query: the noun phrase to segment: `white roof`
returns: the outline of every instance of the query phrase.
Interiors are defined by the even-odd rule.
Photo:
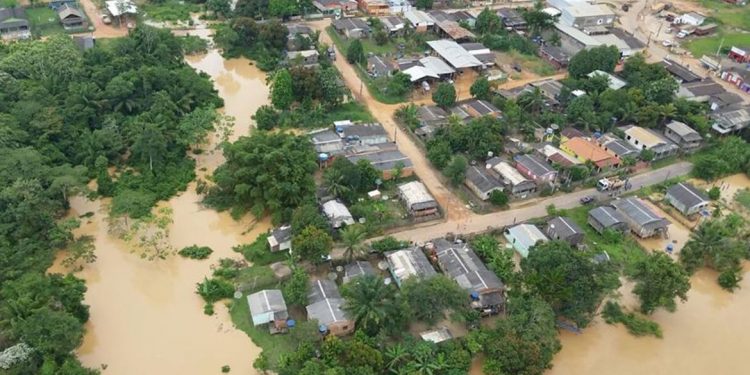
[[[601,42],[593,37],[574,27],[565,24],[561,22],[556,22],[555,26],[559,31],[575,39],[586,46],[588,48],[595,47],[601,45]]]
[[[318,56],[319,54],[317,50],[304,50],[302,51],[291,51],[287,52],[287,55],[289,59],[293,59],[297,57],[298,56],[302,56],[303,58],[307,58],[313,56]]]
[[[116,17],[120,16],[124,14],[133,14],[137,13],[137,6],[132,2],[128,0],[111,0],[105,2],[107,9],[112,16]]]
[[[598,4],[580,3],[576,3],[569,6],[563,9],[563,12],[567,12],[575,17],[610,17],[614,18],[615,13],[606,6]]]
[[[609,88],[614,90],[618,90],[622,88],[627,85],[627,82],[609,73],[600,70],[596,70],[589,73],[587,77],[606,76],[609,80]]]
[[[408,68],[402,72],[410,76],[411,82],[415,82],[422,79],[426,77],[439,78],[439,77],[436,73],[429,69],[419,65]]]
[[[557,16],[561,14],[560,10],[557,9],[552,7],[549,7],[545,8],[541,11],[553,17]]]
[[[329,218],[334,219],[338,219],[351,218],[352,216],[350,212],[346,206],[342,203],[336,200],[331,200],[323,204],[323,209],[325,213]]]
[[[413,181],[398,186],[398,189],[402,197],[406,202],[407,206],[411,207],[411,206],[415,204],[429,202],[433,202],[434,198],[430,195],[426,188],[424,184],[418,181]]]
[[[452,66],[457,69],[476,67],[482,66],[482,62],[473,55],[467,51],[457,43],[451,40],[444,39],[442,40],[428,41],[427,44]]]
[[[434,25],[435,21],[430,15],[425,12],[416,9],[412,9],[404,13],[404,15],[411,24],[416,26],[419,25],[425,25],[429,26]]]
[[[524,182],[529,181],[522,175],[513,167],[509,164],[505,162],[500,162],[493,167],[494,170],[501,175],[504,179],[508,181],[514,186]]]
[[[437,57],[433,56],[428,56],[420,59],[420,63],[426,68],[439,75],[455,73],[455,70],[448,65],[445,61]]]

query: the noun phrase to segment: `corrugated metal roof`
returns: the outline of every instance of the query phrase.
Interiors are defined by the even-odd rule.
[[[423,252],[419,248],[414,247],[406,249],[398,250],[386,253],[386,258],[389,264],[391,272],[400,282],[411,277],[416,277],[424,279],[437,275],[437,273]]]
[[[428,56],[420,59],[420,63],[426,68],[435,73],[439,75],[450,74],[455,73],[455,70],[448,65],[445,61],[437,57],[433,56]]]
[[[630,218],[640,226],[659,221],[665,221],[666,219],[657,214],[649,207],[642,202],[639,198],[629,197],[630,198],[619,199],[612,202],[612,205],[621,213],[625,216]]]
[[[502,189],[502,182],[492,175],[486,168],[475,166],[470,166],[466,171],[466,179],[472,183],[480,192],[485,193],[489,192],[493,190]]]
[[[508,233],[514,238],[521,244],[526,248],[530,248],[540,241],[548,241],[548,238],[543,234],[541,230],[534,225],[530,224],[520,224],[515,226],[508,229]]]
[[[514,160],[529,170],[536,176],[542,176],[548,173],[556,171],[547,162],[538,157],[534,155],[528,154],[518,155],[514,157]]]
[[[418,181],[412,181],[398,186],[399,193],[407,206],[411,208],[416,205],[423,205],[426,203],[431,203],[437,206],[437,203],[427,190],[424,184]]]
[[[247,296],[247,301],[253,322],[254,325],[258,325],[267,323],[276,319],[287,319],[287,307],[281,291],[276,289],[272,289],[270,290],[264,290],[251,294]]]
[[[608,206],[602,206],[590,210],[588,214],[604,227],[608,228],[614,225],[620,224],[625,222],[625,221],[621,214],[613,208]]]
[[[469,68],[482,66],[482,62],[473,55],[467,51],[457,43],[450,40],[444,39],[442,40],[428,41],[427,44],[456,69]]]
[[[369,262],[365,261],[356,261],[346,265],[345,268],[345,273],[343,278],[343,282],[347,283],[360,276],[371,275],[376,275],[375,271],[373,267]]]
[[[502,178],[509,182],[513,186],[530,181],[526,178],[517,170],[509,164],[505,162],[500,162],[493,167],[494,170],[502,176]]]
[[[696,188],[692,185],[687,183],[679,183],[674,185],[667,190],[667,196],[670,196],[677,201],[689,208],[701,205],[708,202],[709,199],[705,192]]]
[[[485,290],[501,289],[505,288],[503,282],[491,271],[486,266],[466,243],[456,244],[450,242],[444,239],[439,239],[432,241],[435,246],[439,264],[442,270],[458,283],[461,287],[470,291],[481,292]]]

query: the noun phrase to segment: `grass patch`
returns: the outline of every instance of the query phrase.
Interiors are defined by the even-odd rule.
[[[273,263],[286,260],[288,257],[288,251],[283,251],[271,252],[270,248],[267,241],[268,234],[260,234],[252,244],[244,244],[233,247],[233,251],[243,254],[245,259],[257,266],[264,266]]]
[[[625,234],[617,238],[606,238],[587,223],[588,215],[588,211],[595,206],[580,206],[566,210],[556,210],[556,214],[569,217],[581,227],[585,233],[585,241],[589,247],[598,251],[606,251],[613,261],[625,267],[626,270],[638,261],[648,256],[644,250],[632,236]]]
[[[208,49],[208,42],[204,39],[197,36],[185,36],[183,37],[179,37],[178,40],[182,47],[184,53],[188,55],[205,53]]]
[[[30,23],[31,30],[35,35],[46,36],[66,32],[59,20],[57,13],[53,10],[45,6],[46,7],[41,7],[27,8],[26,11],[27,16]]]
[[[713,36],[693,39],[687,42],[685,47],[696,57],[700,57],[704,55],[715,55],[724,38],[721,54],[725,50],[729,49],[734,45],[747,45],[750,41],[750,34],[746,33],[720,33]],[[750,21],[750,12],[747,15]]]
[[[499,61],[503,64],[519,64],[522,70],[531,72],[540,76],[548,76],[556,74],[556,69],[551,64],[535,55],[527,55],[511,49],[510,51],[498,52],[500,56]],[[513,73],[511,73],[511,77],[513,77]]]
[[[700,2],[703,7],[710,10],[710,18],[713,18],[717,23],[734,28],[745,30],[750,30],[750,7],[744,6],[740,6],[726,3],[720,0],[701,0]],[[708,20],[709,23],[714,21]]]
[[[322,124],[329,125],[336,121],[343,119],[349,119],[355,122],[375,122],[374,118],[367,108],[362,104],[356,101],[349,101],[326,113]]]
[[[739,190],[736,194],[734,198],[741,206],[748,210],[750,210],[750,189],[744,188],[746,189]]]
[[[654,170],[662,168],[680,161],[680,157],[676,155],[669,157],[651,162],[651,169]]]
[[[169,0],[159,4],[151,3],[147,3],[142,6],[146,17],[158,21],[190,21],[190,12],[196,12],[200,11],[200,7],[198,5],[187,2],[183,2],[175,0]]]

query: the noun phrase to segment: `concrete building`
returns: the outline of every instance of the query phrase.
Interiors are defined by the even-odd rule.
[[[578,246],[583,240],[585,235],[583,230],[570,218],[558,216],[552,218],[546,223],[545,230],[546,236],[551,240],[559,240],[568,242],[572,246]]]
[[[344,300],[341,296],[338,287],[335,282],[325,279],[311,281],[310,290],[308,297],[309,304],[306,306],[307,316],[308,320],[316,320],[319,324],[322,332],[326,332],[337,336],[341,336],[349,334],[353,332],[355,328],[355,322],[349,318],[347,313],[343,310]]]
[[[597,232],[601,234],[606,230],[612,230],[620,232],[628,231],[629,227],[623,216],[615,209],[609,206],[600,206],[589,211],[587,221]]]
[[[533,181],[525,177],[516,169],[506,162],[502,161],[493,166],[493,170],[503,182],[507,189],[507,191],[514,195],[524,197],[528,194],[536,190],[536,183]]]
[[[624,158],[637,158],[640,154],[640,150],[626,141],[612,134],[605,134],[598,139],[597,141],[604,150],[610,154],[617,157],[621,160]]]
[[[611,205],[622,215],[631,231],[641,238],[645,238],[657,235],[662,235],[666,234],[670,222],[665,218],[659,215],[655,212],[639,198],[635,197],[626,198],[614,200]]]
[[[699,133],[684,123],[677,121],[672,121],[666,125],[664,135],[671,141],[678,145],[681,151],[685,153],[689,153],[695,151],[701,146],[703,139]]]
[[[548,239],[535,225],[529,224],[520,224],[506,229],[504,233],[504,237],[523,258],[527,257],[531,248],[538,243],[548,241]]]
[[[483,66],[482,62],[454,41],[443,39],[442,40],[428,41],[427,44],[432,48],[434,52],[450,64],[455,70],[460,71],[467,69],[473,69],[480,68]]]
[[[441,270],[472,296],[472,307],[487,315],[495,314],[502,311],[505,300],[505,287],[503,283],[494,272],[490,271],[475,253],[467,243],[453,243],[442,238],[431,241],[432,246],[437,258],[437,262]]]
[[[398,186],[398,193],[405,205],[409,214],[415,217],[420,217],[434,215],[438,214],[439,210],[439,206],[437,202],[434,198],[428,191],[424,184],[418,181],[412,181]]]
[[[654,154],[654,160],[658,160],[676,154],[679,148],[678,146],[654,131],[650,129],[630,125],[623,128],[625,135],[625,139],[633,146],[641,150],[651,150]]]
[[[557,171],[548,163],[544,159],[532,154],[524,154],[522,155],[516,155],[514,158],[516,169],[527,178],[534,181],[539,185],[554,183],[557,177]]]
[[[351,225],[355,223],[355,222],[350,212],[346,206],[341,202],[337,200],[331,200],[324,203],[322,207],[325,215],[328,218],[329,222],[334,229],[338,229],[343,225]]]
[[[434,29],[435,21],[429,14],[423,11],[415,9],[412,9],[404,13],[404,16],[411,25],[412,28],[417,32],[425,32]]]
[[[725,135],[738,132],[750,126],[750,107],[739,107],[735,108],[730,108],[711,114],[709,118],[713,121],[712,130],[721,135]]]
[[[267,239],[271,252],[284,251],[292,249],[292,229],[290,225],[283,225],[270,231]]]
[[[466,171],[465,185],[480,199],[484,201],[488,200],[493,191],[504,191],[503,183],[493,174],[489,168],[484,168],[480,166],[469,166]]]
[[[340,15],[346,12],[353,12],[357,10],[358,4],[355,0],[314,0],[313,5],[321,14],[330,16],[331,15]]]
[[[400,287],[404,281],[410,278],[417,278],[422,280],[430,278],[438,274],[437,273],[428,259],[419,247],[414,247],[384,253],[389,266],[389,271],[395,282]]]
[[[287,325],[288,313],[286,304],[281,291],[277,289],[271,289],[260,291],[247,296],[247,301],[253,325],[257,326],[265,324],[269,324],[269,328],[272,333],[280,332],[286,329]]]
[[[387,1],[379,0],[358,0],[358,6],[360,10],[369,15],[374,16],[382,16],[390,14],[390,6]]]
[[[689,216],[697,213],[706,208],[710,202],[707,194],[703,191],[688,183],[677,183],[668,189],[665,197],[667,201],[685,216]]]
[[[356,39],[365,38],[369,36],[371,29],[367,23],[367,22],[362,19],[356,18],[344,18],[340,19],[336,19],[332,21],[332,26],[336,32],[349,38]]]
[[[387,143],[388,139],[386,131],[380,123],[374,123],[356,124],[346,120],[344,121],[338,121],[334,122],[334,128],[336,132],[350,144],[369,145],[374,145]]]
[[[582,137],[574,137],[560,144],[560,149],[569,155],[577,159],[582,163],[591,160],[596,167],[600,170],[619,167],[621,160],[617,157],[607,152],[594,142]]]

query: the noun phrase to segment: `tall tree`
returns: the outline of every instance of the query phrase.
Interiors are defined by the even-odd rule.
[[[399,321],[402,316],[400,311],[401,301],[391,285],[386,285],[380,277],[367,275],[357,278],[343,287],[342,294],[345,300],[344,310],[348,312],[356,322],[356,327],[373,336],[384,329],[395,332],[402,327]]]
[[[271,101],[274,106],[279,109],[288,109],[294,100],[294,96],[292,88],[293,84],[291,73],[286,69],[281,69],[275,73],[271,87]]]
[[[432,96],[432,100],[439,106],[444,108],[448,108],[454,105],[456,101],[456,91],[454,86],[449,83],[443,82],[438,85],[437,89],[433,92]]]
[[[491,90],[490,83],[486,77],[482,76],[473,83],[470,88],[470,93],[474,98],[483,100],[487,100],[490,98]]]
[[[299,234],[294,236],[292,246],[294,253],[302,259],[315,264],[323,263],[324,259],[329,253],[333,244],[331,237],[328,233],[318,228],[310,226],[302,230]]]
[[[596,70],[600,70],[611,73],[614,69],[620,59],[620,52],[615,46],[601,46],[589,49],[584,49],[571,58],[568,68],[570,75],[574,78],[580,78]]]
[[[500,32],[502,29],[502,23],[495,11],[486,7],[478,14],[474,29],[480,34],[492,34]]]
[[[687,293],[690,288],[689,275],[682,266],[676,263],[666,254],[658,252],[650,255],[637,262],[630,277],[637,282],[632,292],[638,296],[641,302],[641,312],[648,314],[652,313],[659,307],[663,307],[673,312],[676,308],[675,298],[680,298],[683,302],[687,300]]]
[[[367,235],[366,227],[357,224],[348,226],[341,231],[341,239],[345,247],[344,256],[347,262],[351,262],[356,258],[364,254],[366,248],[362,245]]]
[[[364,63],[365,59],[365,55],[363,47],[361,41],[358,39],[354,39],[356,40],[352,41],[347,49],[346,54],[347,61],[351,64],[360,64]]]

